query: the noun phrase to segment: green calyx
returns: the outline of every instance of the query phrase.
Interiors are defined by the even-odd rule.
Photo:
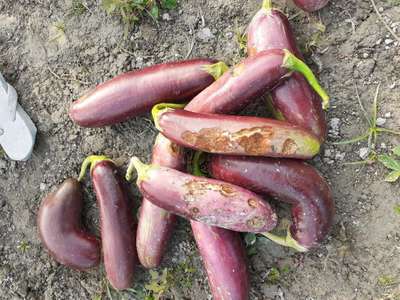
[[[309,250],[308,249],[299,244],[292,236],[288,227],[286,237],[281,237],[276,235],[269,232],[261,233],[261,234],[277,244],[287,247],[291,248],[299,252],[306,252]]]
[[[96,164],[102,161],[107,161],[114,162],[106,156],[102,155],[92,155],[90,156],[89,156],[83,161],[80,172],[78,180],[79,181],[81,182],[85,176],[88,166],[90,165],[90,171],[91,173]]]
[[[203,70],[210,74],[210,75],[214,77],[215,80],[218,80],[225,72],[229,70],[229,68],[223,61],[210,65],[205,65],[203,66]]]
[[[201,167],[201,162],[203,161],[204,157],[204,152],[198,151],[196,151],[193,158],[192,163],[192,171],[193,175],[201,177],[205,177],[206,175],[202,172]]]
[[[165,103],[164,103],[159,103],[161,104],[156,104],[152,109],[151,113],[155,124],[155,127],[160,131],[162,131],[159,125],[158,121],[161,115],[166,112],[169,111],[176,109],[182,109],[184,108],[186,104]]]
[[[324,110],[329,109],[329,97],[325,90],[321,87],[318,81],[310,68],[301,60],[296,57],[296,56],[286,49],[284,49],[285,55],[283,60],[282,67],[286,68],[290,70],[299,72],[304,76],[311,86],[322,99],[322,105]]]
[[[148,172],[152,169],[156,168],[155,166],[146,164],[140,161],[138,157],[132,157],[129,164],[125,177],[128,182],[132,181],[134,171],[136,171],[137,175],[137,184],[138,184],[142,181],[148,178]]]

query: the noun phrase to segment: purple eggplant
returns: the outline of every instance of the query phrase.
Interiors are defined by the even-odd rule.
[[[160,132],[173,141],[182,146],[211,153],[257,156],[288,157],[301,158],[311,158],[319,152],[320,145],[318,139],[313,135],[304,129],[286,122],[263,118],[242,116],[221,115],[196,113],[180,109],[176,109],[170,108],[168,104],[158,104],[153,110],[153,114],[156,125]]]
[[[271,50],[262,51],[246,59],[226,72],[217,80],[197,96],[187,105],[185,109],[190,111],[219,113],[237,111],[244,107],[253,100],[261,96],[275,87],[294,71],[300,72],[321,97],[327,106],[329,102],[329,97],[320,85],[311,70],[299,59],[289,51],[284,49],[269,49]]]
[[[85,231],[81,225],[81,216],[83,205],[83,199],[80,184],[76,179],[71,178],[64,181],[55,192],[51,193],[44,198],[39,209],[37,221],[40,237],[44,246],[55,260],[64,265],[80,270],[86,270],[98,265],[100,260],[100,242],[95,236]]]
[[[115,124],[144,113],[148,112],[155,104],[169,100],[185,102],[192,98],[213,82],[216,74],[226,67],[224,63],[216,63],[216,61],[208,59],[195,59],[186,61],[165,63],[153,66],[137,71],[133,71],[122,74],[98,86],[73,103],[69,112],[70,118],[79,125],[85,127],[98,127]]]
[[[285,202],[292,204],[292,217],[293,223],[290,227],[286,238],[279,238],[270,233],[264,234],[269,238],[283,245],[290,246],[300,251],[304,251],[317,246],[325,239],[332,226],[335,214],[335,206],[329,186],[324,179],[312,166],[300,161],[285,159],[257,158],[253,157],[213,155],[210,161],[209,168],[212,177],[237,185],[245,187],[257,193],[271,196]]]
[[[149,268],[159,267],[163,254],[167,242],[170,236],[173,227],[176,221],[176,216],[157,206],[145,198],[143,199],[140,211],[136,242],[139,260],[144,267]],[[162,134],[158,134],[154,147],[153,146],[152,163],[182,171],[185,169],[185,162],[183,149],[166,138]]]
[[[287,121],[292,124],[297,125],[309,130],[317,136],[322,143],[326,139],[327,129],[325,117],[320,98],[301,74],[295,72],[270,92],[271,96],[270,100],[277,118]],[[264,1],[263,6],[253,18],[248,27],[247,34],[247,47],[249,56],[253,56],[263,51],[276,48],[287,49],[299,58],[304,59],[297,46],[292,29],[286,16],[280,11],[271,7],[271,1]],[[328,102],[324,102],[326,106]]]
[[[275,213],[268,203],[264,201],[257,195],[243,188],[224,182],[211,179],[194,176],[169,168],[163,167],[156,165],[147,165],[142,163],[138,158],[134,157],[131,161],[127,174],[127,180],[131,180],[134,168],[138,172],[137,185],[142,194],[150,201],[154,204],[170,212],[192,220],[198,221],[210,225],[228,229],[240,232],[260,232],[269,231],[275,227],[277,222],[277,218]]]
[[[100,213],[101,227],[101,235],[103,250],[105,268],[108,280],[115,289],[125,289],[131,286],[133,278],[137,255],[136,251],[133,213],[131,204],[127,192],[126,187],[123,182],[114,163],[106,157],[102,156],[90,156],[83,161],[80,177],[80,181],[84,177],[87,167],[91,165],[90,171]]]

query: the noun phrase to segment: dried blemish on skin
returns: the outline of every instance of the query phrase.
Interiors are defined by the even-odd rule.
[[[228,184],[214,184],[207,181],[192,180],[184,184],[184,187],[186,192],[184,196],[184,200],[188,202],[192,202],[200,199],[198,197],[205,194],[209,191],[215,191],[219,192],[222,196],[227,197],[232,197],[236,195],[236,191]]]
[[[185,131],[181,136],[183,140],[189,144],[194,146],[207,152],[220,151],[224,152],[228,152],[232,150],[232,148],[230,145],[230,140],[229,133],[225,132],[218,128],[204,128],[197,132]]]
[[[296,143],[293,139],[287,138],[283,144],[282,149],[282,153],[287,154],[293,154],[297,152],[298,147]]]
[[[194,208],[190,208],[190,212],[194,215],[196,215],[201,211],[196,207],[192,207]]]
[[[170,147],[170,153],[175,156],[177,156],[182,153],[182,148],[180,146],[175,143],[171,142],[169,149]]]
[[[244,150],[247,154],[254,155],[261,155],[271,150],[271,139],[274,133],[273,129],[270,127],[253,127],[255,128],[245,129],[238,132],[233,135],[235,139],[238,143]]]
[[[263,228],[261,227],[265,226],[265,220],[262,218],[257,216],[251,219],[246,222],[249,227],[256,229]]]

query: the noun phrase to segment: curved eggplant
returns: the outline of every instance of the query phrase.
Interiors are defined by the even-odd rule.
[[[267,232],[266,236],[283,245],[290,246],[300,251],[305,251],[311,248],[316,247],[322,242],[329,232],[332,226],[335,214],[335,206],[329,186],[320,174],[312,166],[300,161],[285,159],[278,159],[232,156],[213,155],[210,160],[209,171],[214,178],[245,187],[257,193],[265,194],[273,197],[285,202],[292,204],[292,224],[289,229],[287,239],[280,239]]]
[[[100,212],[101,228],[101,235],[103,250],[105,268],[108,280],[115,289],[125,289],[130,287],[132,283],[137,256],[135,242],[133,214],[127,192],[121,178],[118,174],[118,170],[113,162],[104,156],[90,156],[83,161],[80,177],[80,181],[84,176],[86,168],[91,164],[90,172]]]
[[[40,237],[43,244],[53,258],[58,262],[64,265],[80,270],[85,270],[98,265],[100,260],[100,242],[95,236],[86,232],[81,226],[80,220],[82,211],[83,201],[80,184],[76,179],[71,178],[64,181],[55,192],[51,193],[44,198],[39,209],[37,221]]]

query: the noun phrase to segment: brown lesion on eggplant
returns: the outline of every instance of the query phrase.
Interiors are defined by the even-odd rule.
[[[191,180],[185,183],[183,187],[184,187],[186,192],[183,199],[187,202],[192,202],[198,199],[199,196],[203,195],[209,191],[215,191],[219,192],[222,196],[227,197],[232,197],[236,195],[235,189],[231,186],[227,184],[214,184],[207,181]]]
[[[283,144],[282,149],[282,153],[287,154],[292,154],[296,153],[298,147],[296,143],[293,139],[287,138]]]
[[[181,136],[183,140],[189,144],[194,146],[207,152],[220,151],[225,152],[229,152],[231,148],[230,143],[229,134],[218,128],[204,128],[197,132],[185,131]]]
[[[184,141],[195,148],[208,152],[229,153],[237,152],[238,148],[242,148],[246,154],[253,155],[261,155],[273,151],[273,145],[271,145],[271,140],[274,135],[274,129],[269,126],[248,128],[235,132],[225,131],[217,127],[209,128],[203,128],[197,132],[185,131],[181,136]]]
[[[171,154],[176,157],[177,156],[181,155],[183,151],[182,147],[181,147],[175,143],[173,142],[171,142],[169,148]]]
[[[195,207],[193,207],[189,209],[192,215],[195,216],[200,212],[199,208]]]
[[[256,216],[246,222],[246,224],[250,227],[254,229],[259,229],[265,226],[265,220],[263,218]]]
[[[235,138],[237,139],[238,143],[244,150],[247,154],[256,155],[261,155],[271,151],[271,139],[274,133],[273,129],[270,127],[255,127],[250,129],[245,129],[235,133]]]
[[[257,208],[258,207],[258,203],[256,199],[251,198],[249,199],[248,200],[248,205],[253,208]]]

